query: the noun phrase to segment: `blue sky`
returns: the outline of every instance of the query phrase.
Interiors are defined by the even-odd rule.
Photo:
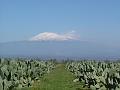
[[[91,42],[102,43],[116,46],[120,46],[120,0],[0,0],[0,42],[17,41],[22,40],[26,40],[42,32],[53,32],[62,33],[69,32],[73,30],[77,32],[80,36],[81,41],[87,41]]]

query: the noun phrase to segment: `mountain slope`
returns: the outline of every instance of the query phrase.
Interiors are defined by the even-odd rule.
[[[93,56],[98,57],[107,57],[111,56],[109,57],[118,56],[116,57],[120,56],[120,49],[118,48],[113,48],[106,46],[93,43],[87,42],[77,41],[77,40],[75,41],[25,41],[17,42],[1,43],[0,46],[0,55],[3,56],[7,55],[10,56],[43,56],[60,57],[64,56],[67,57],[95,57]]]

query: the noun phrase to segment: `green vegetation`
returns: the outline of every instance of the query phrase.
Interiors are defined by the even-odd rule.
[[[120,62],[114,62],[110,61],[112,62],[106,61],[108,62],[100,61],[81,61],[77,62],[71,62],[67,63],[66,67],[69,71],[73,73],[79,81],[84,83],[83,87],[87,87],[92,89],[93,90],[120,90]]]
[[[78,82],[74,83],[73,80],[76,78],[71,74],[73,73],[71,73],[65,69],[65,68],[64,64],[58,64],[55,70],[54,70],[50,73],[46,75],[41,79],[40,83],[39,83],[35,86],[31,88],[26,89],[26,88],[23,90],[88,90],[86,89],[82,89],[81,85],[83,85]]]
[[[33,85],[34,83],[38,81],[39,81],[39,80],[44,74],[48,73],[53,69],[55,68],[54,62],[52,61],[40,61],[33,59],[35,60],[30,59],[26,59],[14,58],[16,59],[8,58],[1,58],[0,61],[0,90],[11,90],[19,88],[28,87],[34,86]]]
[[[0,90],[120,90],[120,62],[106,61],[84,61],[86,60],[80,61],[68,61],[60,63],[56,63],[58,62],[54,60],[42,61],[40,59],[36,59],[18,58],[0,58]]]

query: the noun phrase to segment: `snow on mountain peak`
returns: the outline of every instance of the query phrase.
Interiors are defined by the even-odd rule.
[[[54,33],[50,32],[44,32],[37,35],[31,38],[30,37],[30,41],[60,41],[73,40],[78,40],[79,38],[79,36],[74,33],[76,32],[72,31],[71,32],[63,34]]]

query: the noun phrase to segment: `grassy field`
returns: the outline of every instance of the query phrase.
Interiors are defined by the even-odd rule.
[[[21,90],[88,90],[86,89],[82,89],[80,82],[76,82],[76,83],[72,81],[76,78],[70,73],[70,72],[66,70],[64,64],[58,64],[55,70],[54,70],[50,73],[44,76],[39,83],[36,83],[33,87],[26,89],[27,88],[23,89]]]

